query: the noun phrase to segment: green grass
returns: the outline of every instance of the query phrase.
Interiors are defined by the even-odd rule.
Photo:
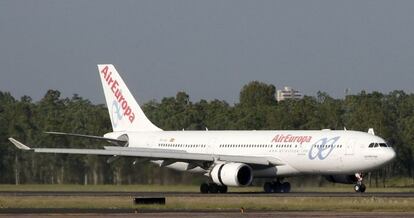
[[[289,211],[365,211],[381,211],[385,212],[396,211],[414,212],[414,198],[379,198],[369,197],[347,198],[337,197],[333,198],[329,197],[231,197],[167,197],[166,205],[147,205],[137,206],[132,204],[132,197],[47,197],[41,196],[31,197],[9,196],[0,196],[0,208],[75,208],[88,209],[101,208],[124,209],[131,209],[136,208],[140,209],[173,210],[202,210],[206,209],[215,211],[244,208],[247,210],[266,210]]]
[[[394,187],[410,187],[414,188],[414,178],[402,177],[396,177],[389,179],[387,182],[387,186]]]
[[[258,210],[297,211],[353,211],[357,212],[378,211],[405,211],[414,212],[414,198],[394,198],[372,197],[354,197],[350,198],[342,197],[290,197],[286,196],[280,197],[251,197],[247,195],[240,197],[228,197],[210,196],[209,195],[197,197],[167,197],[167,201],[166,205],[145,205],[141,206],[133,205],[132,196],[111,196],[105,197],[83,196],[67,196],[63,197],[49,196],[0,196],[0,210],[3,208],[71,208],[92,209],[96,208],[133,209],[178,210],[202,210],[206,209],[215,211],[244,208]],[[76,185],[0,185],[0,191],[92,191],[137,192],[147,191],[154,192],[198,192],[199,187],[192,185]],[[353,192],[353,185],[333,185],[325,187],[293,187],[293,192]],[[368,188],[366,192],[414,192],[414,188]],[[262,192],[262,187],[254,187],[238,188],[230,187],[229,192]]]

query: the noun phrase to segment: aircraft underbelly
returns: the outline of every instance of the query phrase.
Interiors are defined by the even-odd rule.
[[[285,176],[291,176],[300,174],[300,172],[294,168],[288,165],[284,165],[280,166],[274,166],[261,169],[254,169],[253,171],[255,179],[256,178],[267,178]]]

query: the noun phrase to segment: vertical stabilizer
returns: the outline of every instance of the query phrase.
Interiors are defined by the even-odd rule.
[[[130,92],[128,88],[112,64],[103,64],[98,66],[98,68],[101,80],[109,113],[113,129],[113,131],[161,131],[161,129],[154,125],[145,115],[135,99]]]

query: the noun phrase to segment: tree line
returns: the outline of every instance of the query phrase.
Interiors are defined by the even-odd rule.
[[[144,112],[154,124],[165,130],[234,130],[312,130],[329,129],[338,130],[342,129],[366,131],[370,128],[374,128],[377,135],[383,137],[397,152],[397,159],[386,167],[374,172],[376,178],[383,179],[391,177],[414,177],[414,95],[397,90],[386,94],[378,92],[368,93],[364,91],[354,95],[349,95],[342,99],[336,99],[323,92],[318,92],[316,96],[305,96],[301,99],[276,102],[275,97],[275,86],[254,80],[243,87],[240,92],[239,102],[233,105],[221,100],[200,100],[193,103],[186,92],[178,92],[175,97],[165,97],[160,101],[152,100],[142,105]],[[62,98],[58,90],[49,90],[40,101],[34,102],[28,95],[16,100],[9,92],[0,92],[0,183],[20,184],[25,183],[58,184],[68,183],[81,184],[150,184],[199,183],[205,179],[201,176],[197,176],[187,173],[182,173],[156,167],[149,163],[134,163],[135,158],[120,158],[108,164],[108,157],[88,155],[43,154],[35,154],[31,152],[23,152],[15,148],[7,139],[11,136],[30,145],[42,147],[100,148],[106,143],[86,139],[47,135],[44,131],[56,131],[95,135],[101,135],[112,130],[106,106],[101,104],[94,104],[76,94],[69,98]]]

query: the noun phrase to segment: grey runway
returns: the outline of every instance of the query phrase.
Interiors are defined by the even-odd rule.
[[[384,197],[407,198],[414,198],[414,192],[368,192],[364,193],[346,192],[302,192],[280,193],[247,192],[232,192],[224,194],[205,194],[194,192],[103,192],[95,191],[91,192],[61,191],[0,191],[0,196],[99,196],[103,197],[116,196],[146,196],[150,197],[153,196],[176,197]]]
[[[44,216],[53,217],[72,217],[76,216],[87,217],[155,217],[169,217],[173,218],[178,217],[229,217],[284,217],[292,218],[311,217],[322,217],[326,218],[337,217],[346,218],[363,217],[367,218],[388,217],[396,217],[400,218],[405,217],[414,217],[414,213],[410,212],[342,212],[294,211],[289,212],[273,211],[248,211],[241,213],[238,211],[222,211],[220,212],[214,211],[148,211],[136,212],[132,210],[119,211],[115,210],[101,210],[97,209],[92,211],[83,211],[75,210],[67,211],[51,210],[42,212],[29,210],[21,212],[0,213],[0,217],[46,217]]]

